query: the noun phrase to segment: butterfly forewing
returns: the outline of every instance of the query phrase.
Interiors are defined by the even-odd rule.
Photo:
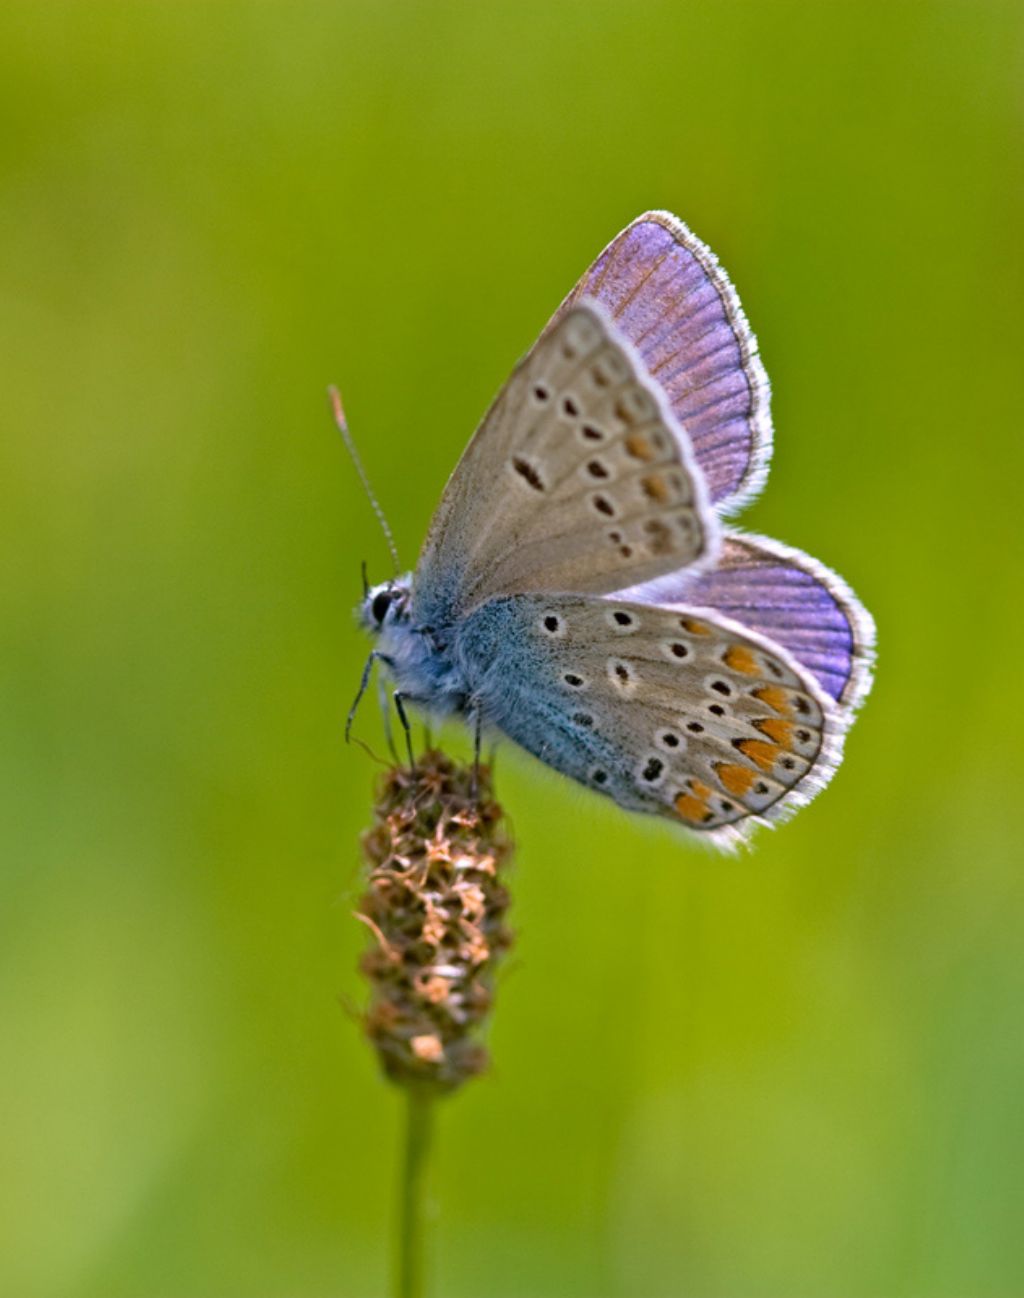
[[[720,511],[733,512],[758,491],[766,478],[771,449],[770,389],[755,340],[732,285],[713,253],[677,218],[666,212],[649,212],[636,219],[609,244],[568,296],[562,311],[584,297],[597,299],[641,356],[648,370],[661,386],[673,413],[686,430],[697,461],[708,483],[710,498]]]
[[[804,801],[826,782],[835,764],[837,734],[827,698],[783,649],[729,621],[700,612],[662,609],[619,600],[567,595],[531,595],[489,602],[468,619],[464,644],[468,657],[503,663],[481,691],[484,709],[513,738],[555,768],[631,809],[659,812],[697,831],[736,840],[747,823],[776,818],[790,803]]]
[[[441,620],[432,603],[463,611],[496,594],[556,589],[603,594],[708,558],[718,542],[715,519],[707,504],[703,480],[687,451],[687,440],[637,356],[598,307],[584,302],[566,313],[545,333],[503,389],[450,481],[426,542],[417,575],[417,609],[427,621]]]

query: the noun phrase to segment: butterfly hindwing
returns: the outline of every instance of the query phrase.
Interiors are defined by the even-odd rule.
[[[715,565],[699,573],[683,570],[618,593],[623,598],[661,606],[702,607],[718,612],[783,646],[845,713],[852,715],[868,692],[874,655],[875,630],[872,618],[845,581],[821,563],[798,550],[769,538],[730,531],[725,533]]]
[[[418,567],[415,598],[418,616],[428,623],[446,620],[494,595],[552,589],[602,594],[707,559],[717,547],[717,529],[700,472],[693,464],[686,437],[635,353],[600,308],[584,301],[562,315],[539,340],[502,390],[455,471],[436,514]]]
[[[488,601],[468,618],[459,639],[466,660],[486,667],[478,697],[484,717],[545,762],[628,809],[659,813],[720,842],[739,841],[755,822],[776,819],[792,806],[804,802],[826,783],[837,762],[841,724],[827,697],[782,648],[726,619],[701,612],[659,608],[613,598],[535,594]]]

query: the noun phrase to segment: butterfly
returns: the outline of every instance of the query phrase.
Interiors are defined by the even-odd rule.
[[[838,768],[845,733],[870,687],[875,627],[867,611],[839,577],[795,548],[724,525],[765,484],[772,444],[769,383],[736,293],[711,251],[671,214],[654,211],[640,216],[611,242],[581,279],[499,393],[446,485],[414,573],[366,589],[359,617],[378,642],[364,670],[360,698],[376,660],[387,670],[407,735],[406,701],[437,715],[462,715],[476,731],[498,731],[554,769],[627,809],[668,818],[719,847],[735,847],[758,825],[776,821],[814,797]]]

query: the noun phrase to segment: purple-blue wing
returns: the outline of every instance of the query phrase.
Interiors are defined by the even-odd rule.
[[[563,303],[560,312],[583,296],[598,300],[639,353],[651,375],[662,387],[671,409],[688,434],[698,464],[704,474],[712,502],[720,514],[733,513],[762,489],[771,453],[770,387],[752,334],[731,283],[712,252],[675,217],[666,212],[649,212],[636,219],[605,249]]]
[[[709,608],[781,645],[815,677],[827,695],[852,714],[870,689],[875,633],[871,617],[843,580],[813,559],[774,540],[731,532],[725,534],[716,565],[703,573],[692,574],[685,569],[619,593],[614,597],[670,607],[676,604]]]

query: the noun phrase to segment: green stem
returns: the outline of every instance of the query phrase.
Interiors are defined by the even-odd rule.
[[[433,1099],[414,1088],[409,1088],[404,1153],[399,1192],[399,1215],[395,1277],[395,1298],[423,1298],[423,1215],[426,1166],[430,1147],[433,1112]]]

